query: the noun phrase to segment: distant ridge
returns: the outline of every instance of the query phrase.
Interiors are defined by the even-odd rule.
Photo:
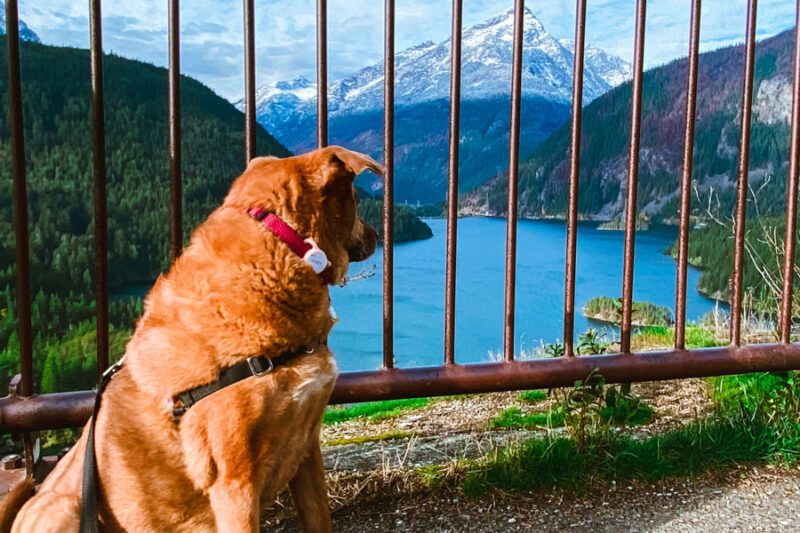
[[[739,145],[740,106],[742,86],[743,48],[740,44],[700,55],[699,63],[698,94],[693,175],[695,191],[705,200],[713,192],[713,206],[727,218],[733,206]],[[644,73],[638,199],[639,211],[656,223],[674,221],[678,214],[678,188],[682,159],[687,63],[685,57]],[[750,149],[750,187],[759,190],[759,210],[762,215],[783,213],[789,142],[789,116],[791,105],[793,29],[757,42],[754,87],[753,121]],[[625,83],[593,101],[583,112],[579,209],[582,218],[603,220],[616,219],[625,211],[631,84]],[[519,189],[520,215],[528,217],[563,217],[567,198],[569,127],[567,122],[539,146],[529,159],[521,164]],[[502,216],[506,210],[507,176],[503,173],[463,197],[462,212]],[[694,197],[695,214],[703,215],[701,202]]]

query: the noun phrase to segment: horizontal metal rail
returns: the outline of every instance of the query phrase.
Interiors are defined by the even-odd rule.
[[[800,344],[763,344],[738,347],[730,346],[698,350],[679,350],[638,354],[633,365],[629,354],[539,359],[539,360],[402,369],[391,369],[341,374],[330,401],[334,404],[416,397],[423,397],[569,386],[595,372],[600,372],[607,383],[636,382],[745,373],[755,371],[780,371],[800,368]],[[0,398],[0,432],[30,431],[43,428],[65,428],[82,426],[92,414],[94,391],[82,391],[24,397],[14,396]]]

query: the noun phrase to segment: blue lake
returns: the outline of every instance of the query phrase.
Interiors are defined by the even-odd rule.
[[[456,313],[456,363],[487,362],[491,352],[502,353],[504,291],[505,219],[475,218],[459,219],[458,236]],[[439,365],[443,359],[446,220],[427,219],[434,235],[431,239],[395,245],[394,346],[396,367]],[[563,333],[565,225],[563,221],[519,221],[518,233],[515,350],[533,351],[543,343],[560,341]],[[363,263],[351,265],[351,275],[375,264],[376,276],[331,290],[333,304],[341,320],[330,333],[329,344],[336,355],[342,371],[369,370],[380,366],[382,359],[382,251],[379,247],[375,255]],[[579,226],[577,246],[576,313],[575,331],[579,333],[593,326],[579,311],[590,298],[600,295],[620,297],[622,285],[623,232],[596,230],[596,224],[582,222]],[[676,262],[663,253],[676,237],[676,228],[657,227],[638,234],[636,239],[634,299],[674,307]],[[700,271],[690,268],[688,276],[687,319],[696,320],[715,307],[715,302],[704,297],[695,290]]]
[[[504,219],[473,217],[458,220],[456,318],[456,363],[488,362],[493,354],[502,354],[506,223]],[[425,219],[433,231],[432,239],[395,244],[394,347],[396,367],[440,365],[443,358],[446,221],[442,219]],[[565,227],[564,221],[540,221],[520,220],[518,229],[515,342],[516,353],[535,351],[542,343],[561,342],[563,334]],[[374,265],[375,276],[330,289],[332,301],[340,320],[330,333],[329,344],[336,355],[342,372],[377,369],[382,363],[382,250],[380,246],[373,257],[360,264],[351,264],[350,274],[354,275]],[[620,297],[622,286],[623,231],[599,231],[594,223],[580,223],[578,231],[575,334],[600,326],[609,338],[616,338],[616,329],[589,322],[581,313],[582,306],[594,296]],[[636,234],[634,299],[667,306],[674,311],[676,262],[664,252],[676,238],[677,228],[661,226]],[[700,271],[690,267],[688,273],[687,320],[697,320],[717,304],[695,291]],[[144,296],[151,285],[141,285],[115,291],[114,297]]]

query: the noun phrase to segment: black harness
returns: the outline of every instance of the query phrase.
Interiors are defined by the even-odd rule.
[[[314,352],[314,348],[304,348],[296,351],[288,351],[272,358],[264,356],[252,356],[241,362],[221,370],[217,380],[182,392],[176,395],[172,414],[175,424],[179,423],[182,416],[192,405],[226,387],[250,377],[261,377],[299,357]],[[103,391],[116,373],[121,369],[124,357],[106,370],[101,378],[95,400],[92,418],[89,425],[85,450],[81,491],[80,533],[98,533],[98,498],[97,487],[98,481],[94,437],[95,426]]]

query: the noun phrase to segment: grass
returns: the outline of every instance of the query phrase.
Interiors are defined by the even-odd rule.
[[[650,482],[668,477],[697,475],[708,470],[731,466],[743,462],[777,460],[792,462],[797,461],[800,438],[800,426],[795,423],[785,432],[779,432],[764,421],[742,419],[735,420],[727,419],[709,422],[700,421],[642,441],[624,437],[612,441],[608,446],[592,448],[585,453],[579,453],[574,442],[567,438],[534,438],[520,446],[501,449],[483,459],[468,465],[461,487],[465,494],[474,497],[481,496],[492,488],[508,491],[526,491],[557,486],[571,492],[579,492],[600,481],[629,481],[636,480]]]
[[[612,480],[651,482],[669,477],[695,476],[704,472],[750,462],[773,462],[792,464],[800,462],[800,393],[797,386],[799,372],[776,372],[712,378],[712,396],[717,406],[716,416],[640,440],[608,428],[591,433],[582,453],[573,439],[548,435],[531,439],[522,444],[497,449],[481,459],[461,463],[458,477],[463,493],[476,498],[493,489],[505,491],[527,491],[558,486],[566,491],[578,492],[586,490],[594,484]],[[513,422],[525,424],[534,415],[524,415],[518,409],[505,411],[497,420],[504,428]],[[574,425],[573,414],[566,422]]]
[[[328,446],[337,446],[349,444],[359,444],[369,442],[376,442],[395,439],[399,439],[411,437],[412,433],[406,431],[396,430],[392,430],[376,435],[367,435],[352,437],[334,439],[328,440],[325,444]]]
[[[798,383],[798,372],[762,372],[739,375],[715,377],[709,378],[712,388],[712,399],[724,412],[752,412],[758,410],[765,413],[768,417],[774,420],[781,420],[786,412],[800,413],[800,395],[796,391]]]
[[[395,400],[363,403],[344,408],[338,407],[329,407],[326,411],[323,420],[323,424],[332,424],[358,418],[364,418],[374,421],[379,421],[384,419],[398,416],[407,411],[424,407],[430,403],[430,398],[413,398],[415,399]]]
[[[674,346],[675,336],[675,328],[663,326],[650,326],[637,329],[631,340],[632,348],[637,351],[657,349],[668,349]],[[705,348],[724,345],[725,342],[717,340],[713,332],[704,327],[692,325],[687,325],[686,330],[686,337],[685,341],[687,349]]]
[[[546,412],[524,413],[517,407],[513,407],[505,410],[497,417],[490,421],[490,428],[495,429],[499,428],[510,429],[529,429],[545,427],[557,427],[563,425],[564,421],[563,414],[558,410],[551,410]]]
[[[519,399],[525,402],[532,403],[537,403],[542,401],[546,399],[547,395],[545,391],[537,390],[532,390],[528,391],[524,391],[519,395]]]

